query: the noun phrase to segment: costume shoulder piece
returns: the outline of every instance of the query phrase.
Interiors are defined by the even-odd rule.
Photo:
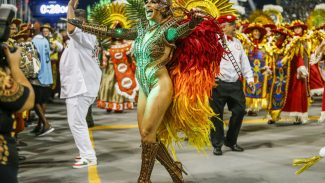
[[[301,55],[304,51],[305,50],[304,45],[304,37],[293,37],[290,42],[286,47],[284,53],[284,59],[283,57],[282,61],[284,64],[293,59],[294,56]]]
[[[235,38],[237,38],[241,43],[244,47],[245,48],[254,46],[253,42],[249,39],[247,35],[243,33],[237,32],[235,36]]]

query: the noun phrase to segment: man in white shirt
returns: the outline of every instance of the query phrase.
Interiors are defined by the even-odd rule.
[[[101,73],[97,56],[97,41],[96,36],[83,32],[78,28],[68,23],[67,29],[70,39],[67,47],[64,51],[61,58],[60,65],[61,93],[61,98],[66,98],[67,115],[69,126],[80,154],[72,168],[81,168],[97,164],[97,159],[90,140],[86,119],[87,112],[90,105],[93,104],[98,93],[101,77]],[[84,10],[74,10],[76,0],[70,0],[68,7],[67,19],[71,19],[76,18],[85,21],[86,14]]]
[[[242,152],[244,149],[237,145],[237,139],[245,112],[245,96],[243,91],[242,76],[245,77],[249,87],[251,87],[255,92],[253,74],[250,66],[249,61],[241,43],[238,39],[234,38],[235,34],[235,23],[236,17],[232,15],[219,16],[218,21],[225,34],[225,42],[231,53],[225,55],[220,64],[220,73],[217,77],[217,86],[213,88],[212,95],[210,102],[210,106],[218,116],[211,119],[215,126],[215,130],[212,130],[210,135],[212,144],[214,148],[213,154],[218,155],[222,155],[221,146],[225,145],[231,148],[232,151]],[[227,103],[229,109],[232,113],[229,123],[229,129],[225,138],[224,131],[223,116],[224,108]],[[228,55],[232,54],[233,58],[233,63]],[[239,68],[236,71],[235,67]]]

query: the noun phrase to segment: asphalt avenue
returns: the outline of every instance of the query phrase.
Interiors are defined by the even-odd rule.
[[[206,153],[199,153],[185,142],[182,148],[177,149],[177,157],[184,165],[189,175],[185,177],[185,183],[316,183],[325,182],[325,159],[298,176],[294,174],[298,168],[291,165],[294,158],[306,157],[317,155],[321,147],[325,146],[325,123],[316,123],[321,109],[321,96],[315,100],[310,109],[310,122],[302,125],[293,125],[293,120],[285,119],[274,125],[267,125],[265,117],[265,111],[260,112],[258,117],[246,117],[240,135],[238,144],[245,148],[244,152],[233,152],[224,146],[224,156],[214,156],[211,149],[207,149]],[[121,114],[109,113],[94,106],[94,117],[96,126],[89,131],[98,156],[98,165],[92,167],[75,170],[71,166],[77,153],[73,139],[66,120],[66,109],[63,101],[55,100],[48,108],[47,117],[55,128],[54,132],[43,137],[36,137],[29,133],[35,125],[29,126],[24,132],[19,135],[20,139],[27,143],[27,146],[19,146],[21,155],[25,156],[26,160],[20,162],[19,183],[123,183],[135,183],[140,170],[141,157],[140,141],[136,119],[136,110],[128,111]],[[172,181],[164,167],[157,162],[151,177],[152,183],[171,183]],[[228,111],[225,119],[230,117]]]

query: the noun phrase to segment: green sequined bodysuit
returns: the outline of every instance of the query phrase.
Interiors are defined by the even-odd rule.
[[[140,21],[136,29],[111,29],[105,30],[101,27],[96,29],[96,25],[88,24],[83,24],[81,25],[70,20],[69,22],[79,27],[84,31],[92,33],[101,36],[108,36],[130,40],[135,39],[133,49],[133,53],[135,57],[136,63],[136,77],[142,89],[146,96],[148,96],[152,88],[157,84],[158,80],[156,73],[162,68],[171,60],[175,47],[174,43],[177,39],[185,37],[193,30],[190,28],[195,26],[192,21],[186,23],[180,24],[179,23],[183,18],[178,18],[170,17],[161,24],[150,28],[148,25],[148,21]],[[200,22],[193,22],[198,23]]]
[[[174,50],[175,46],[174,44],[170,43],[166,40],[166,31],[177,23],[177,19],[168,19],[164,24],[149,32],[144,33],[144,31],[141,31],[141,27],[139,30],[137,39],[135,41],[133,51],[136,61],[137,68],[136,73],[136,77],[143,91],[147,96],[152,88],[157,84],[158,80],[156,76],[157,71],[166,65],[171,59],[173,50]],[[149,34],[150,36],[146,35]]]

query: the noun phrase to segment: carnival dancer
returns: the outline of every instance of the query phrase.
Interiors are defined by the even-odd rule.
[[[97,106],[108,111],[121,112],[127,109],[133,109],[136,96],[139,87],[135,77],[135,67],[131,53],[131,47],[132,41],[128,41],[120,38],[111,38],[108,48],[104,46],[105,42],[101,45],[104,47],[102,58],[101,66],[103,69],[103,74],[100,87],[99,94],[97,98]],[[91,14],[92,21],[110,27],[111,29],[126,28],[131,28],[133,22],[127,17],[125,9],[125,4],[119,3],[109,3],[111,4],[95,5]],[[108,11],[111,13],[104,15],[102,15],[102,11]]]
[[[64,51],[61,57],[60,64],[61,93],[60,97],[66,99],[67,113],[67,117],[68,123],[77,147],[79,151],[79,155],[72,167],[75,168],[82,168],[97,164],[97,159],[94,148],[91,143],[86,120],[86,116],[89,108],[93,103],[98,93],[101,76],[101,71],[99,67],[99,62],[97,57],[98,51],[98,45],[96,36],[91,34],[85,33],[71,24],[67,24],[67,29],[70,40],[67,47]],[[83,22],[86,20],[86,11],[79,9],[75,10],[77,2],[76,0],[70,0],[68,6],[67,19],[76,18]]]
[[[317,59],[315,59],[315,52],[317,48],[322,42],[325,38],[325,34],[322,30],[322,26],[324,26],[325,24],[325,4],[323,4],[322,8],[317,8],[320,6],[316,6],[314,10],[312,11],[307,19],[307,24],[309,28],[313,30],[311,34],[310,36],[309,34],[309,41],[311,45],[311,55],[309,68],[310,74],[309,80],[310,88],[310,95],[313,96],[318,96],[323,95],[324,90],[325,72],[325,63],[323,62],[317,62]]]
[[[276,28],[276,26],[273,19],[272,18],[269,14],[265,12],[260,10],[255,10],[257,11],[253,11],[249,16],[248,19],[250,23],[257,23],[262,24],[262,25],[266,32],[265,36],[264,34],[264,39],[266,39],[266,46],[270,46],[271,43],[273,38],[273,34],[272,30]]]
[[[138,5],[143,1],[132,1],[129,5],[135,4],[142,9],[133,8],[129,13],[138,18],[138,30],[131,29],[117,29],[113,30],[94,25],[82,24],[74,20],[69,20],[70,23],[80,26],[83,30],[99,34],[127,39],[136,39],[134,45],[134,54],[137,66],[136,71],[136,76],[140,85],[138,104],[138,122],[142,145],[142,163],[138,183],[150,183],[150,178],[156,157],[164,165],[175,183],[184,182],[182,173],[183,169],[181,163],[174,161],[164,144],[169,145],[174,141],[180,142],[185,139],[178,134],[182,131],[188,138],[188,142],[200,149],[210,144],[209,133],[213,123],[208,119],[215,115],[210,107],[208,99],[214,84],[214,78],[217,73],[219,63],[224,52],[222,46],[218,41],[218,37],[223,37],[222,32],[215,22],[214,18],[206,17],[208,19],[202,22],[201,13],[187,13],[188,19],[184,19],[184,16],[174,17],[171,0],[151,0],[145,1],[145,5]],[[226,2],[222,10],[214,8],[213,14],[232,10],[230,4]],[[141,11],[145,13],[146,20],[139,15]],[[177,5],[186,4],[186,1],[180,1]],[[200,4],[201,1],[194,1]]]
[[[133,60],[131,56],[131,42],[122,39],[118,39],[112,38],[112,43],[108,51],[103,51],[103,60],[102,65],[104,74],[101,83],[97,104],[98,107],[105,109],[109,112],[111,111],[118,112],[122,112],[126,109],[134,109],[133,103],[137,94],[138,86],[135,76],[134,70],[132,70],[133,66]],[[128,93],[121,91],[124,89],[131,91]]]
[[[291,23],[290,29],[293,30],[295,35],[289,45],[288,45],[284,54],[284,57],[281,63],[283,65],[288,64],[289,69],[290,73],[288,73],[289,81],[288,85],[288,89],[286,98],[284,106],[282,110],[281,116],[286,116],[296,118],[294,124],[300,124],[308,122],[308,99],[309,95],[308,86],[308,56],[306,48],[306,37],[304,36],[304,32],[307,28],[303,22],[296,20]]]
[[[273,124],[279,120],[280,120],[280,115],[288,94],[289,74],[290,70],[289,69],[290,64],[283,65],[282,60],[287,47],[286,47],[289,43],[291,38],[290,31],[286,28],[279,25],[277,29],[273,30],[275,37],[272,42],[272,46],[271,48],[273,52],[274,61],[271,66],[273,75],[272,80],[271,90],[268,105],[268,124]]]
[[[323,34],[324,38],[323,40],[318,47],[317,47],[315,51],[311,56],[311,61],[313,64],[314,62],[316,66],[319,62],[323,61],[324,63],[325,59],[325,53],[324,55],[325,49],[325,31]],[[325,120],[325,95],[323,95],[322,104],[322,110],[321,115],[318,121],[320,122],[324,122]],[[324,87],[325,89],[325,84]]]
[[[254,93],[255,87],[253,73],[245,51],[242,45],[238,39],[234,38],[235,34],[235,26],[236,16],[232,15],[224,15],[217,18],[217,20],[225,34],[225,38],[226,46],[228,46],[231,53],[234,57],[235,61],[239,67],[241,73],[238,73],[231,61],[225,56],[220,65],[220,73],[217,78],[217,86],[212,91],[212,98],[210,102],[210,105],[214,111],[218,116],[211,119],[214,124],[215,128],[211,130],[210,136],[212,144],[214,148],[213,153],[216,155],[222,155],[222,151],[221,149],[223,145],[230,147],[232,151],[241,152],[245,150],[237,144],[237,140],[245,112],[245,96],[243,90],[243,84],[240,77],[245,77],[245,78],[250,88]],[[226,138],[224,134],[224,127],[223,118],[224,108],[227,103],[229,109],[232,113],[229,123],[229,127]]]
[[[262,109],[266,109],[268,100],[267,101],[268,93],[268,76],[264,71],[269,70],[269,66],[271,61],[270,51],[268,53],[266,41],[265,37],[266,31],[261,24],[257,23],[252,23],[243,31],[247,34],[249,34],[248,39],[249,37],[250,44],[248,48],[248,58],[253,71],[255,87],[255,91],[252,91],[250,87],[244,87],[246,98],[246,104],[248,115],[252,116],[256,116],[258,111]]]

